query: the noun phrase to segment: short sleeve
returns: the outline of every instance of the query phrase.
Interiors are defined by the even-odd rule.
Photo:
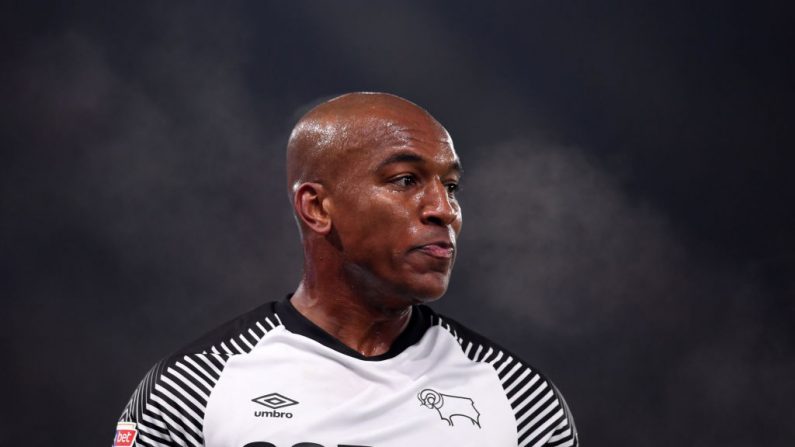
[[[555,385],[549,382],[554,390],[555,397],[558,401],[563,414],[562,417],[544,446],[567,447],[575,447],[579,446],[578,434],[574,420],[568,405],[560,392]]]

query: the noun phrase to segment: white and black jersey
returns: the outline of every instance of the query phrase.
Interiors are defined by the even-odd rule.
[[[113,446],[294,447],[553,446],[577,446],[578,441],[573,419],[560,393],[541,373],[499,346],[425,306],[414,306],[409,324],[386,354],[367,358],[349,348],[302,316],[288,301],[268,303],[220,327],[183,350],[156,364],[140,383],[121,415]]]

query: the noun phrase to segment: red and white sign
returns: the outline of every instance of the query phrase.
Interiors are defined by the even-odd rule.
[[[136,423],[128,422],[120,422],[117,424],[117,428],[114,442],[113,447],[133,447],[137,434]]]

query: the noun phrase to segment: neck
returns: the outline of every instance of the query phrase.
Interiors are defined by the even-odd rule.
[[[343,282],[322,285],[305,273],[303,278],[291,300],[294,307],[308,319],[347,346],[366,356],[374,356],[386,353],[408,324],[411,314],[411,304],[390,308],[375,303],[386,302],[356,293],[354,288]]]

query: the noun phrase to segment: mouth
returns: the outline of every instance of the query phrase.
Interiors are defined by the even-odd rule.
[[[416,250],[434,258],[447,260],[452,259],[455,253],[455,248],[453,244],[448,241],[436,241],[426,244],[420,245],[414,248]]]

